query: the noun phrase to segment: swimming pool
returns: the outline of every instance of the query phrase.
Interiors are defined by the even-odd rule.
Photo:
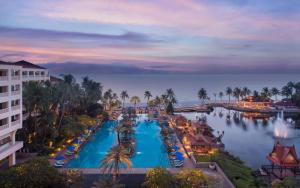
[[[144,121],[148,117],[145,115],[140,115],[137,119],[137,126],[135,127],[136,149],[135,148],[136,153],[131,159],[133,164],[133,168],[150,168],[159,166],[164,167],[170,167],[170,164],[165,146],[162,140],[160,133],[160,128],[159,123],[155,121],[150,122]],[[65,168],[98,168],[100,165],[100,161],[102,160],[113,145],[117,144],[117,136],[113,128],[117,125],[117,121],[109,121],[104,123],[102,127],[96,132],[88,143],[79,151],[77,155],[66,164]]]

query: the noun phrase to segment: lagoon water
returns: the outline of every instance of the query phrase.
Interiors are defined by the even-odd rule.
[[[246,162],[246,164],[254,168],[258,168],[262,165],[269,163],[266,157],[272,150],[274,144],[278,141],[283,144],[291,146],[291,145],[295,145],[298,155],[300,155],[300,129],[296,129],[294,125],[290,122],[291,118],[287,117],[282,117],[282,115],[266,118],[266,117],[259,119],[249,118],[251,115],[221,108],[215,108],[214,111],[208,114],[200,113],[180,113],[190,120],[196,120],[196,117],[205,117],[209,125],[214,129],[214,133],[216,136],[223,131],[225,133],[222,141],[225,145],[225,149]]]

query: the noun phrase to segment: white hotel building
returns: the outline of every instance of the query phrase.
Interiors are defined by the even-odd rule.
[[[22,83],[28,81],[45,81],[50,79],[48,71],[42,67],[35,65],[25,61],[21,61],[14,63],[9,63],[0,61],[0,161],[8,157],[10,166],[16,164],[16,152],[23,147],[23,141],[16,141],[15,137],[17,130],[22,128],[23,113],[22,98]]]

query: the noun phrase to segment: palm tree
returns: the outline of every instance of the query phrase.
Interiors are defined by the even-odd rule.
[[[224,95],[222,91],[218,93],[220,94],[219,95],[220,100],[221,102]]]
[[[272,95],[275,96],[275,100],[277,101],[277,97],[280,93],[279,89],[278,89],[275,87],[274,86],[271,90]]]
[[[229,104],[230,102],[230,98],[233,93],[233,89],[232,91],[231,87],[227,87],[226,90],[226,95],[228,95],[229,99]]]
[[[290,87],[286,85],[287,86],[283,86],[281,92],[281,94],[287,98],[291,98],[293,93],[292,87],[291,89]]]
[[[121,91],[121,95],[120,93],[121,98],[123,101],[123,108],[124,110],[125,102],[126,98],[129,98],[129,96],[126,90]]]
[[[217,93],[213,93],[215,101],[216,104],[216,101]]]
[[[144,96],[147,100],[147,105],[149,105],[149,101],[152,96],[151,92],[148,90],[146,90],[144,94]]]
[[[233,91],[233,95],[236,99],[237,97],[238,102],[239,101],[241,94],[241,89],[237,87],[236,88],[235,87]]]
[[[268,87],[264,87],[261,92],[261,96],[265,99],[270,98],[272,94]]]
[[[132,163],[127,154],[127,150],[118,145],[114,146],[113,146],[108,153],[101,162],[100,168],[102,168],[104,173],[105,172],[107,171],[107,172],[113,175],[113,180],[116,181],[116,179],[119,175],[120,169],[122,167],[130,168],[132,167]]]
[[[247,87],[243,87],[242,91],[242,95],[245,97],[246,97],[251,94],[251,90]]]
[[[203,88],[201,88],[198,92],[198,97],[201,101],[202,99],[202,104],[204,104],[204,100],[207,99],[207,93],[205,89]]]
[[[136,108],[136,105],[141,102],[139,97],[137,96],[133,96],[132,98],[131,96],[130,102],[134,104],[134,108]]]
[[[174,92],[172,88],[168,89],[167,88],[166,94],[167,100],[168,98],[168,103],[174,104],[177,103],[176,97]]]

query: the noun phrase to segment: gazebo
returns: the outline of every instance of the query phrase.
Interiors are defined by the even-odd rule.
[[[285,146],[277,142],[274,146],[272,151],[267,157],[267,159],[271,161],[272,165],[272,171],[271,171],[275,176],[279,176],[279,178],[285,177],[286,176],[290,176],[291,172],[295,177],[297,174],[298,171],[299,173],[300,162],[297,156],[296,150],[294,145],[292,146]],[[273,170],[279,170],[280,174],[281,175],[276,174],[276,171]],[[283,176],[283,170],[285,170],[285,174]]]

